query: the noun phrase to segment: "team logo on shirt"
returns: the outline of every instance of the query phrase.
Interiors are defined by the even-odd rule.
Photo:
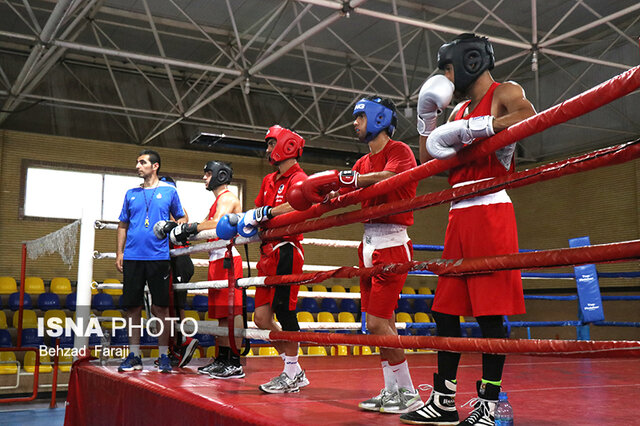
[[[158,193],[156,197],[157,199],[161,199],[162,198],[162,194]]]
[[[282,183],[279,187],[277,192],[279,193],[277,194],[281,194],[283,192],[285,185],[283,184]]]

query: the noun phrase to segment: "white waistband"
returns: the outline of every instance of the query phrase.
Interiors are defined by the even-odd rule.
[[[400,246],[407,243],[410,239],[407,233],[407,226],[396,224],[375,224],[365,224],[363,239],[363,245],[369,245],[376,249],[381,249],[391,247]]]
[[[212,262],[225,257],[227,250],[226,248],[217,248],[219,249],[214,249],[209,252],[210,255],[208,260]],[[232,254],[235,258],[235,256],[240,256],[239,252],[236,249],[236,247],[232,247]]]
[[[511,203],[511,200],[506,191],[504,189],[494,193],[482,195],[467,199],[452,202],[451,205],[450,210],[482,205],[487,205],[503,203]],[[490,178],[483,179],[458,183],[453,185],[453,188],[455,188],[480,182],[494,178]]]

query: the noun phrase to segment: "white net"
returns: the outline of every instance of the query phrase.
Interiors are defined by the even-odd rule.
[[[80,223],[80,219],[56,231],[37,239],[25,242],[29,259],[36,259],[41,256],[51,254],[56,252],[59,253],[64,263],[71,268],[76,251],[78,230]]]

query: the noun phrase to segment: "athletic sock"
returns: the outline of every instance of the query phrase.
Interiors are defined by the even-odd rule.
[[[483,384],[491,384],[495,386],[500,387],[501,385],[502,380],[496,381],[491,381],[484,379],[482,379],[481,382]]]
[[[395,376],[393,373],[388,361],[384,359],[381,363],[383,371],[383,375],[384,379],[385,389],[390,392],[394,392],[397,391],[397,385]]]
[[[229,359],[230,355],[230,347],[224,346],[219,346],[217,359],[225,361]]]
[[[140,349],[140,345],[138,344],[136,345],[130,345],[129,349],[130,353],[132,353],[137,356],[140,356],[141,354]]]
[[[288,377],[292,379],[301,371],[302,371],[300,366],[298,363],[298,355],[294,356],[285,356],[285,360],[284,371]]]
[[[168,346],[160,346],[158,347],[159,351],[159,356],[164,355],[162,354],[167,355],[168,353]]]
[[[415,390],[410,375],[408,364],[406,359],[400,363],[394,365],[390,364],[390,368],[397,384],[397,388],[403,388],[415,394]]]

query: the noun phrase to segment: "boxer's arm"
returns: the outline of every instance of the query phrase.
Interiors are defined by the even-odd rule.
[[[497,87],[494,93],[494,102],[497,101],[497,106],[498,110],[493,121],[493,128],[496,133],[507,128],[512,125],[524,120],[536,114],[534,107],[526,97],[525,93],[521,86],[513,82],[506,82]]]
[[[389,171],[382,171],[380,172],[375,172],[364,174],[360,174],[358,178],[358,187],[360,188],[369,186],[395,175],[396,173]]]
[[[215,229],[220,218],[227,214],[240,212],[240,204],[238,199],[230,194],[225,194],[218,199],[215,213],[212,219],[205,220],[197,225],[198,232],[205,230],[211,229]]]

